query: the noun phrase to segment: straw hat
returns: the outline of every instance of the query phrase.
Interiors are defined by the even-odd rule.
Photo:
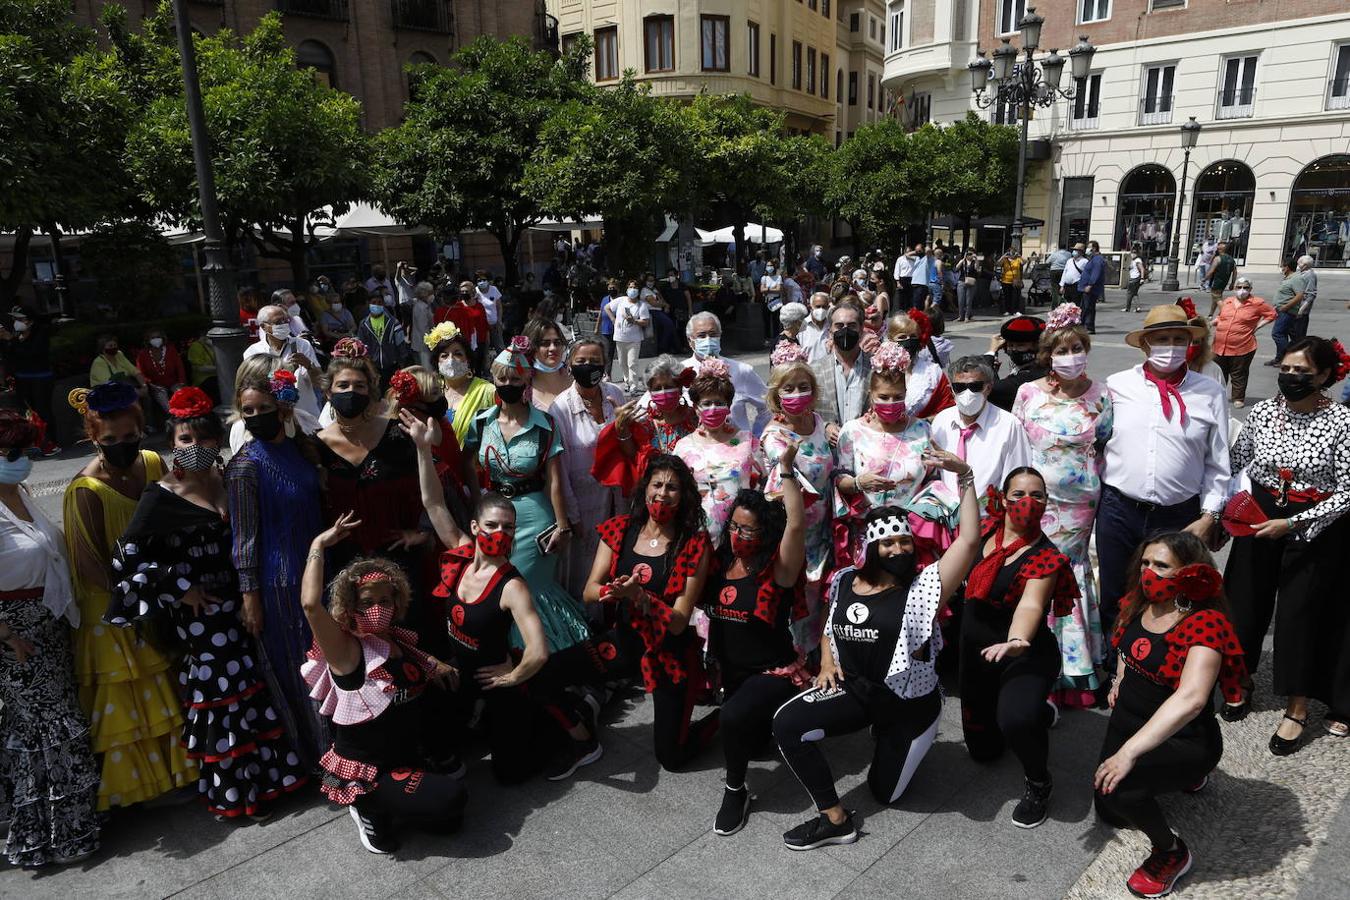
[[[1202,341],[1207,335],[1206,329],[1189,324],[1184,310],[1173,304],[1163,304],[1152,307],[1145,316],[1143,327],[1127,334],[1125,338],[1127,344],[1140,349],[1142,338],[1150,332],[1169,330],[1184,330],[1190,333],[1193,339]]]

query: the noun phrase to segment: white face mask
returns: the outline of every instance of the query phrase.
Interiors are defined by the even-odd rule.
[[[163,338],[156,337],[149,339],[149,343],[152,348],[158,349],[162,347],[164,343]]]
[[[811,309],[811,317],[813,321],[819,324],[823,324],[827,319],[829,311],[827,307],[816,307]]]
[[[634,288],[629,288],[626,292],[626,296],[630,299],[635,299],[638,297],[639,293],[638,289]]]
[[[17,333],[22,333],[27,331],[29,327],[27,321],[16,319],[13,323],[13,330]]]
[[[1164,374],[1170,374],[1176,371],[1186,362],[1187,346],[1174,346],[1170,345],[1151,347],[1148,359],[1149,365],[1157,372]]]
[[[979,392],[967,390],[956,394],[955,403],[960,413],[970,417],[977,416],[985,407],[987,400],[983,392]]]
[[[301,313],[301,308],[298,303],[293,303],[288,308],[288,314],[293,317],[299,317]]]
[[[452,357],[441,362],[438,368],[441,375],[446,378],[451,379],[458,379],[469,373],[469,367],[467,361],[457,359]]]
[[[1247,299],[1250,295],[1250,290],[1245,288],[1239,288],[1236,292],[1236,296],[1242,299]]]
[[[1052,368],[1058,377],[1068,380],[1074,380],[1082,376],[1086,369],[1088,356],[1085,352],[1052,356]]]
[[[289,339],[291,335],[291,330],[288,321],[269,325],[269,332],[273,338],[284,341]]]

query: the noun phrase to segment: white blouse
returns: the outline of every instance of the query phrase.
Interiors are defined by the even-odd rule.
[[[19,495],[33,522],[22,521],[6,504],[0,503],[0,592],[45,588],[43,603],[57,618],[65,616],[72,626],[78,627],[80,619],[78,606],[74,601],[62,534],[34,503],[26,488],[20,486]]]

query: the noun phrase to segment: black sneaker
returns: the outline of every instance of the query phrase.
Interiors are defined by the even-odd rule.
[[[357,825],[359,838],[365,849],[374,854],[390,854],[398,848],[398,843],[394,836],[385,828],[378,827],[376,821],[360,812],[355,805],[350,805],[348,809],[353,820]]]
[[[1015,826],[1026,829],[1037,827],[1047,819],[1048,801],[1051,794],[1053,785],[1049,779],[1043,783],[1038,783],[1026,778],[1024,793],[1014,810],[1012,820]]]
[[[818,817],[803,823],[784,834],[784,841],[789,850],[800,851],[815,849],[823,846],[848,844],[857,841],[859,836],[850,814],[840,825],[833,824],[825,814],[821,813]]]
[[[714,831],[717,835],[728,836],[734,834],[743,828],[748,818],[749,807],[751,798],[746,786],[739,789],[725,788],[722,803],[715,820]]]
[[[570,776],[579,768],[597,761],[603,754],[603,747],[595,736],[583,741],[568,741],[572,745],[560,754],[546,769],[545,776],[549,781],[560,781]]]

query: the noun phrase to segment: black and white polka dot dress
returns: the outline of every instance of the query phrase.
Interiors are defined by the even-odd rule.
[[[213,814],[228,817],[258,814],[267,803],[307,781],[301,762],[274,706],[251,638],[244,630],[238,617],[241,601],[231,557],[231,528],[213,511],[202,508],[155,484],[146,489],[133,521],[117,545],[113,563],[114,584],[106,622],[124,627],[162,617],[171,624],[186,651],[179,672],[180,693],[186,705],[182,743],[188,755],[201,765],[198,786],[201,797]],[[195,586],[210,598],[197,613],[179,601]]]

